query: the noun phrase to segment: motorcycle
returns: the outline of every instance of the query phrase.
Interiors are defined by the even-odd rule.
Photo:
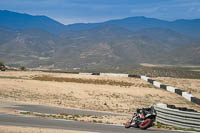
[[[143,130],[147,129],[148,128],[152,127],[156,119],[156,115],[157,115],[156,111],[152,105],[151,107],[147,108],[137,109],[136,113],[134,113],[131,119],[125,123],[125,128],[136,127],[134,128],[139,128]]]

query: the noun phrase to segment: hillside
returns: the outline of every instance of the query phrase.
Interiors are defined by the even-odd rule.
[[[0,11],[0,19],[5,18],[0,23],[0,60],[5,62],[7,65],[16,66],[22,65],[34,68],[38,67],[45,68],[54,68],[70,69],[74,68],[89,69],[115,69],[124,68],[140,64],[141,63],[159,64],[188,65],[199,65],[200,52],[200,41],[198,38],[200,30],[200,23],[198,19],[194,20],[178,20],[171,22],[157,19],[142,17],[134,17],[117,20],[113,20],[101,23],[64,25],[56,21],[44,16],[34,16],[6,11]]]
[[[64,29],[62,28],[66,27],[62,24],[48,17],[44,16],[34,16],[27,14],[18,13],[5,10],[0,10],[0,26],[2,26],[13,29],[17,30],[30,29],[40,29],[48,31],[48,32],[56,34],[64,31]]]

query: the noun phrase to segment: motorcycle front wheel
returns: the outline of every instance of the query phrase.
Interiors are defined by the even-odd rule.
[[[130,128],[131,127],[131,123],[129,121],[125,123],[125,128]]]

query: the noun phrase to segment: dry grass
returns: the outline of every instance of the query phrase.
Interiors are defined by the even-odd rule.
[[[20,112],[20,114],[27,115],[35,116],[40,117],[48,118],[59,119],[71,120],[78,121],[94,123],[98,123],[111,124],[115,124],[122,125],[130,118],[132,117],[130,116],[101,116],[85,115],[72,115],[64,113],[60,114],[45,114],[30,112]]]
[[[69,78],[57,77],[53,77],[45,75],[46,76],[34,77],[33,80],[45,81],[49,81],[64,82],[71,82],[76,83],[89,84],[104,85],[110,85],[119,86],[123,86],[128,87],[136,85],[133,83],[121,81],[107,80],[94,79],[90,79],[74,78]]]
[[[102,77],[98,76],[86,75],[64,74],[47,73],[37,72],[6,72],[4,73],[0,73],[0,76],[10,76],[20,78],[18,79],[0,78],[0,98],[18,101],[23,101],[27,102],[67,107],[81,109],[85,109],[103,111],[108,111],[122,113],[130,113],[134,112],[136,108],[146,107],[147,106],[158,103],[163,103],[174,104],[177,106],[184,106],[195,109],[200,110],[200,107],[197,106],[187,101],[180,96],[154,87],[150,84],[145,81],[139,79],[133,78],[128,78],[112,77],[104,76]],[[43,77],[45,76],[50,77],[50,79],[61,79],[63,80],[74,79],[70,82],[45,81],[35,80],[31,80],[35,77]],[[131,83],[131,86],[127,87],[119,84],[118,83]],[[91,83],[77,83],[81,78],[81,81],[87,81]],[[116,83],[118,85],[113,84],[105,83],[107,81]],[[104,81],[100,84],[96,84],[97,79],[99,81]]]
[[[27,128],[23,127],[7,126],[0,126],[0,133],[62,133],[60,132],[65,133],[90,133],[88,132],[78,131],[62,130],[46,129],[42,128],[44,129],[38,128]]]
[[[200,98],[200,79],[190,79],[174,78],[165,78],[161,77],[159,78],[153,78],[158,81],[159,81],[164,84],[167,84],[174,87],[179,88],[187,92],[191,91],[193,95],[199,98]]]

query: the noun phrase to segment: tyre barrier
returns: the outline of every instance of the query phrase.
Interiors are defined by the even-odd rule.
[[[175,105],[158,104],[154,106],[157,113],[157,117],[156,120],[161,123],[165,124],[182,128],[191,128],[196,130],[200,130],[200,112],[197,112],[193,110],[185,108],[180,108],[173,106]],[[184,109],[184,111],[182,110],[180,109]]]

